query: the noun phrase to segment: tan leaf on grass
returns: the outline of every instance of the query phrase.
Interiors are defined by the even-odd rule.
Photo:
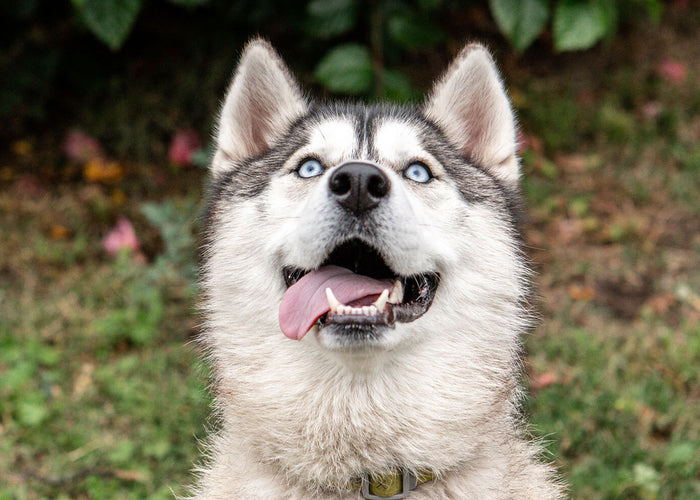
[[[115,477],[119,479],[131,481],[142,482],[146,481],[146,476],[141,471],[133,470],[117,470],[119,469],[113,471]]]
[[[676,297],[670,293],[660,293],[655,295],[654,295],[648,299],[647,303],[651,310],[658,315],[661,315],[666,313],[676,301]]]
[[[588,301],[592,300],[595,296],[595,291],[592,287],[583,285],[575,285],[570,286],[568,290],[569,295],[573,300],[580,301]]]
[[[560,218],[554,222],[555,240],[556,244],[567,244],[572,242],[582,236],[585,230],[583,222],[579,219],[567,218]]]
[[[70,232],[64,225],[58,224],[53,224],[50,229],[50,235],[52,239],[57,240],[63,240],[68,238]]]
[[[95,365],[89,362],[83,363],[77,376],[73,384],[73,395],[76,397],[81,397],[88,389],[92,385],[93,381],[93,376]]]
[[[553,160],[556,165],[563,171],[571,173],[582,173],[586,171],[591,162],[585,155],[579,154],[556,154]]]
[[[115,161],[107,161],[101,158],[94,158],[86,163],[83,169],[84,178],[88,181],[93,182],[99,182],[107,184],[114,184],[120,181],[124,177],[125,173],[124,169],[121,164]]]
[[[15,155],[22,157],[28,156],[32,152],[33,148],[31,143],[27,140],[16,140],[12,145],[12,150]]]

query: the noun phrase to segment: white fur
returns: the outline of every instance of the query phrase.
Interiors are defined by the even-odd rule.
[[[439,479],[419,486],[408,499],[535,499],[562,498],[550,467],[539,462],[537,447],[523,439],[513,414],[518,397],[519,337],[530,321],[521,306],[527,273],[511,228],[501,213],[485,204],[467,204],[448,177],[420,186],[400,175],[407,162],[419,160],[444,175],[432,154],[422,148],[415,129],[399,119],[388,119],[379,126],[373,140],[380,167],[391,182],[391,194],[371,218],[383,258],[395,272],[405,275],[427,271],[440,272],[441,282],[432,307],[414,323],[400,323],[367,349],[347,350],[315,327],[300,342],[284,338],[278,324],[278,308],[286,287],[281,278],[282,265],[316,268],[338,242],[333,230],[345,216],[327,194],[327,182],[335,167],[360,147],[350,120],[324,119],[313,126],[308,144],[295,153],[259,196],[222,203],[217,209],[204,274],[206,328],[205,339],[215,371],[216,402],[222,425],[208,443],[209,461],[203,468],[194,496],[204,499],[356,499],[360,493],[339,486],[363,473],[384,473],[399,464],[410,469],[433,471]],[[310,153],[328,167],[323,176],[302,180],[292,172],[295,164]],[[484,157],[501,156],[507,147],[485,147]],[[451,101],[444,92],[460,92],[449,86],[437,92],[439,103]],[[432,104],[433,115],[443,104]],[[501,137],[497,130],[488,137]]]

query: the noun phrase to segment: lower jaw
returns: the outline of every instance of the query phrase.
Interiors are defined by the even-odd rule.
[[[354,352],[365,352],[378,349],[383,350],[391,348],[393,344],[388,337],[391,330],[392,332],[395,326],[377,325],[367,325],[327,323],[318,325],[316,335],[318,341],[321,346],[331,351]]]

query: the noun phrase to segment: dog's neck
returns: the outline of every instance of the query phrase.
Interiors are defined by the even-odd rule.
[[[339,489],[360,490],[364,499],[369,500],[392,499],[398,499],[405,498],[408,493],[424,483],[434,480],[436,476],[431,470],[421,470],[416,473],[400,468],[396,468],[385,474],[377,475],[372,475],[368,474],[358,478],[354,478],[345,484],[338,485]]]

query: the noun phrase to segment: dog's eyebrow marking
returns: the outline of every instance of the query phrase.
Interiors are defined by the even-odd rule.
[[[330,166],[341,162],[352,155],[355,142],[355,133],[352,124],[347,120],[340,118],[336,118],[321,121],[313,128],[306,149],[318,155]]]
[[[374,137],[374,148],[378,155],[389,164],[397,166],[401,166],[405,163],[425,155],[425,151],[417,134],[415,128],[406,123],[395,120],[385,119],[378,124]]]

